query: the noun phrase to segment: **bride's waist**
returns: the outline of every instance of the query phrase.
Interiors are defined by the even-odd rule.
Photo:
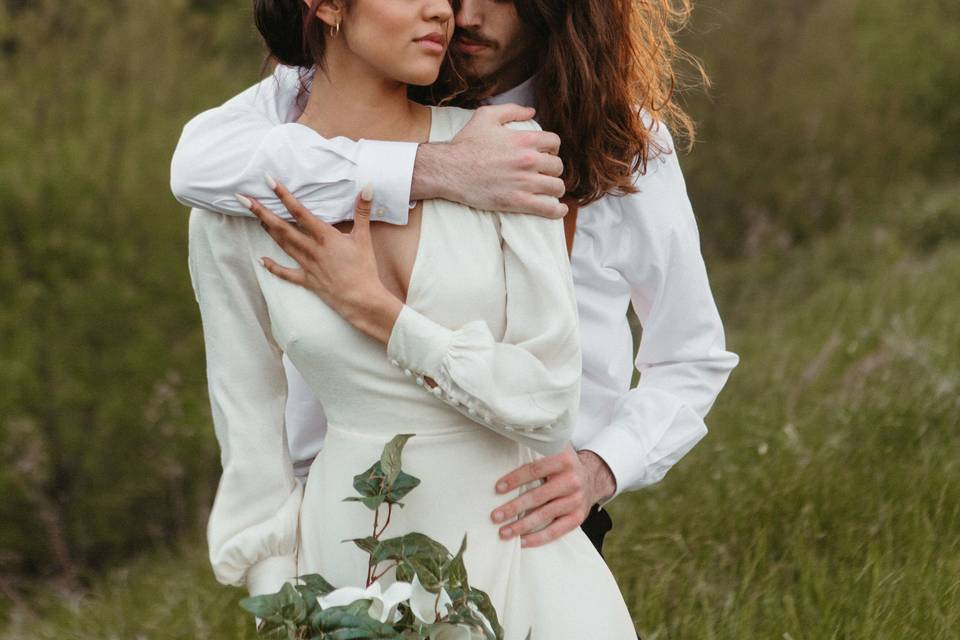
[[[392,420],[382,420],[374,421],[360,420],[347,422],[343,421],[328,420],[326,440],[328,444],[331,437],[355,440],[367,440],[374,444],[382,444],[399,434],[414,434],[418,441],[440,439],[492,439],[509,441],[508,439],[464,417],[462,420],[421,420],[416,418],[404,419],[394,417]]]

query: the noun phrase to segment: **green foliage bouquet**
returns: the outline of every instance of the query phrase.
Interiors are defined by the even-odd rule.
[[[278,593],[247,598],[239,602],[242,607],[262,620],[259,632],[274,637],[295,640],[344,640],[367,639],[412,640],[503,640],[503,631],[490,598],[484,591],[470,586],[463,558],[467,541],[465,536],[456,554],[452,554],[445,546],[424,534],[415,532],[393,538],[382,538],[395,506],[403,508],[402,498],[419,485],[420,480],[401,470],[401,451],[412,435],[404,434],[395,437],[385,446],[380,459],[364,472],[355,476],[353,485],[360,495],[344,499],[362,503],[374,512],[372,535],[350,541],[370,556],[365,587],[349,586],[336,588],[318,574],[299,576],[296,585],[286,584]],[[396,581],[384,590],[378,580],[394,569]],[[384,526],[378,525],[382,505],[387,505]]]

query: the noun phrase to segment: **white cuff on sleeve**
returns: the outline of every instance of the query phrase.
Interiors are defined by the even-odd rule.
[[[395,323],[387,344],[387,354],[396,364],[404,369],[434,376],[440,371],[440,366],[450,347],[454,332],[419,313],[405,304]]]
[[[370,184],[374,191],[374,199],[371,212],[371,219],[401,225],[407,224],[410,206],[410,199],[414,167],[418,147],[418,143],[360,140],[357,158],[358,169],[357,186],[358,191]]]
[[[251,596],[277,593],[285,582],[292,581],[297,575],[297,566],[296,555],[291,555],[268,557],[251,566],[248,571],[246,580],[248,589]]]
[[[702,422],[696,421],[691,431],[673,434],[674,439],[664,443],[645,453],[638,453],[638,446],[630,446],[636,438],[628,431],[611,426],[601,430],[594,438],[579,449],[592,451],[604,460],[613,474],[617,485],[615,493],[599,505],[603,507],[623,492],[635,490],[659,482],[673,465],[687,453],[706,435],[707,431]]]

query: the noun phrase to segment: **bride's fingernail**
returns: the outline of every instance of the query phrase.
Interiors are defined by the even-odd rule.
[[[254,203],[248,198],[238,193],[234,194],[234,196],[237,201],[243,206],[248,209],[252,209]]]
[[[499,522],[503,520],[504,516],[503,512],[499,511],[495,511],[493,515],[493,519],[495,522]]]
[[[275,190],[278,188],[278,184],[276,180],[269,173],[265,173],[265,179],[268,185],[271,190]]]
[[[363,188],[361,192],[361,199],[366,202],[371,202],[373,198],[373,186],[368,183]]]
[[[508,486],[506,482],[501,482],[497,484],[497,491],[503,493],[501,492],[506,492],[508,488]]]
[[[513,533],[511,529],[507,528],[502,530],[501,531],[501,537],[505,539],[510,539],[513,535]]]

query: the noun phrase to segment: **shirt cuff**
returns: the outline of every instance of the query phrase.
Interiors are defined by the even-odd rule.
[[[597,455],[607,464],[615,479],[616,487],[612,495],[598,504],[602,508],[611,502],[637,479],[632,476],[643,476],[642,469],[638,469],[638,462],[636,458],[636,451],[624,446],[622,435],[614,428],[608,427],[603,429],[591,440],[579,449],[591,451]]]
[[[371,211],[371,219],[399,225],[407,224],[411,203],[410,199],[414,167],[419,143],[360,140],[357,158],[358,170],[357,185],[358,191],[369,185],[373,186],[374,196]]]
[[[440,369],[440,365],[449,350],[454,332],[419,313],[405,304],[393,327],[387,346],[387,353],[393,364],[406,370],[435,377]]]
[[[613,495],[599,505],[603,507],[623,492],[637,489],[657,483],[674,464],[693,448],[708,433],[701,421],[693,432],[684,432],[682,441],[675,443],[667,449],[667,455],[656,455],[654,450],[638,456],[635,449],[624,445],[631,440],[631,434],[622,432],[615,426],[610,426],[601,430],[593,439],[579,449],[593,451],[605,461],[613,474],[616,482],[616,489]]]
[[[270,594],[278,592],[286,582],[291,581],[297,577],[297,563],[295,553],[291,555],[268,557],[253,565],[248,571],[246,580],[248,589],[251,596]]]

